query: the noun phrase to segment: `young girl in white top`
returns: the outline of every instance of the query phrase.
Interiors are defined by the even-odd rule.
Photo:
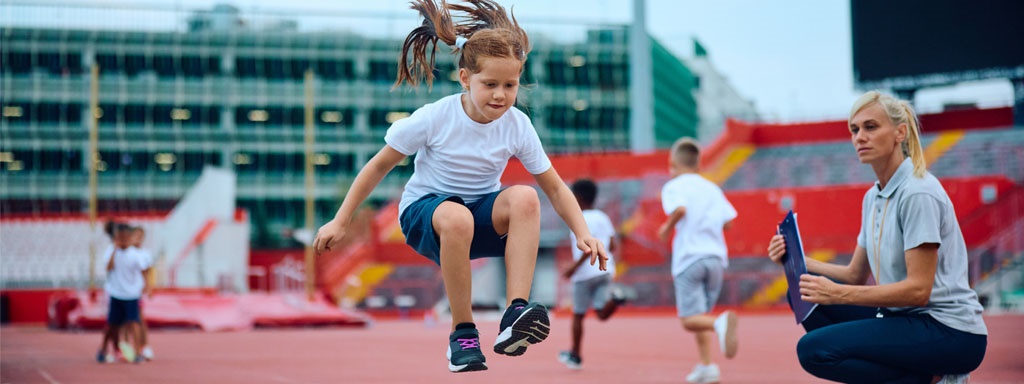
[[[490,0],[473,0],[464,5],[435,4],[432,0],[415,0],[411,5],[425,20],[406,37],[399,61],[399,72],[395,87],[407,82],[415,87],[423,77],[428,85],[432,84],[433,56],[438,40],[453,47],[458,56],[459,79],[464,91],[419,108],[410,117],[393,123],[385,137],[385,146],[360,170],[334,219],[319,228],[314,243],[317,253],[333,249],[345,235],[355,210],[387,173],[408,156],[416,155],[414,173],[406,185],[399,207],[400,223],[407,243],[422,255],[439,264],[452,312],[452,328],[448,350],[449,370],[455,372],[487,370],[471,311],[471,258],[505,257],[507,305],[494,346],[495,353],[516,356],[523,354],[528,346],[546,339],[549,329],[547,310],[542,304],[528,302],[539,244],[540,204],[536,191],[528,186],[501,187],[500,179],[510,157],[517,157],[549,198],[556,211],[577,236],[577,246],[604,270],[607,260],[603,244],[590,233],[571,191],[553,168],[528,117],[514,106],[530,44],[526,34],[501,6]],[[454,23],[451,12],[460,12],[461,22]]]

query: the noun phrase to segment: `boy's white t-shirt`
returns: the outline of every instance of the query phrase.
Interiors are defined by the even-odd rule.
[[[596,209],[583,210],[583,216],[592,236],[601,241],[607,248],[611,242],[616,233],[615,228],[610,219],[604,212]],[[574,282],[587,280],[591,278],[608,274],[614,277],[615,271],[615,264],[612,252],[608,251],[607,271],[601,271],[598,264],[592,265],[586,261],[575,271],[570,280]],[[572,254],[574,262],[578,260],[583,256],[583,252],[576,247],[577,238],[574,233],[570,232]]]
[[[672,276],[680,274],[691,264],[701,256],[718,256],[721,260],[724,268],[728,265],[727,249],[723,232],[723,225],[737,216],[737,212],[717,185],[697,174],[682,174],[669,181],[663,186],[661,195],[664,212],[669,215],[679,207],[685,207],[686,212],[683,218],[676,223],[672,247]]]
[[[114,264],[113,270],[107,272],[104,288],[109,296],[122,300],[135,300],[141,297],[145,284],[145,279],[142,272],[151,266],[152,261],[148,253],[133,247],[113,250]],[[105,271],[111,253],[107,253],[102,259],[102,265]]]
[[[455,94],[418,108],[410,117],[394,122],[387,132],[384,140],[389,146],[406,156],[416,155],[414,172],[405,187],[399,207],[400,214],[412,203],[430,193],[458,196],[469,202],[475,201],[482,196],[499,190],[501,186],[500,179],[511,157],[516,156],[530,174],[538,175],[550,169],[551,165],[533,125],[524,113],[513,107],[496,120],[486,124],[475,122],[465,113],[460,100],[461,94]]]

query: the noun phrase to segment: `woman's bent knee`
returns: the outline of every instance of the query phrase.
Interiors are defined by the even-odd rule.
[[[821,339],[814,331],[803,336],[799,341],[797,345],[797,355],[800,363],[808,372],[812,372],[817,367],[830,364],[835,361],[836,356],[834,356],[829,352],[828,343]]]

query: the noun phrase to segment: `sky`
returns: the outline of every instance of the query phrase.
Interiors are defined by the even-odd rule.
[[[726,77],[739,94],[753,101],[763,119],[771,121],[799,121],[846,118],[850,107],[860,93],[853,85],[849,0],[786,0],[772,1],[750,0],[644,0],[649,33],[681,58],[692,56],[693,39],[698,39],[707,50],[713,66]],[[0,6],[0,25],[39,21],[63,24],[98,22],[109,28],[183,28],[182,20],[168,22],[158,15],[147,17],[146,9],[185,11],[210,8],[217,3],[235,4],[243,13],[279,16],[284,19],[297,19],[302,30],[327,30],[350,29],[369,34],[378,33],[401,37],[417,24],[416,13],[408,8],[408,0],[4,0],[10,4],[76,4],[135,9],[125,17],[83,17],[71,12],[49,9],[42,14],[26,14],[22,6],[17,13]],[[518,19],[531,34],[543,34],[550,37],[577,36],[587,26],[630,23],[633,13],[633,0],[498,0],[508,8],[513,8]],[[915,102],[919,112],[937,111],[946,102],[974,102],[984,107],[1012,105],[1013,92],[1009,82],[996,80],[925,90],[918,93]]]

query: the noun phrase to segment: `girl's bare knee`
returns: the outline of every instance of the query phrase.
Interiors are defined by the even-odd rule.
[[[511,208],[511,212],[523,214],[534,214],[539,212],[540,207],[540,203],[538,195],[535,189],[527,186],[518,185],[507,188],[507,192],[510,193],[509,200]]]
[[[474,225],[474,220],[471,212],[463,205],[451,202],[442,202],[435,210],[432,220],[435,232],[440,236],[453,236],[467,235],[471,239],[473,235]]]

